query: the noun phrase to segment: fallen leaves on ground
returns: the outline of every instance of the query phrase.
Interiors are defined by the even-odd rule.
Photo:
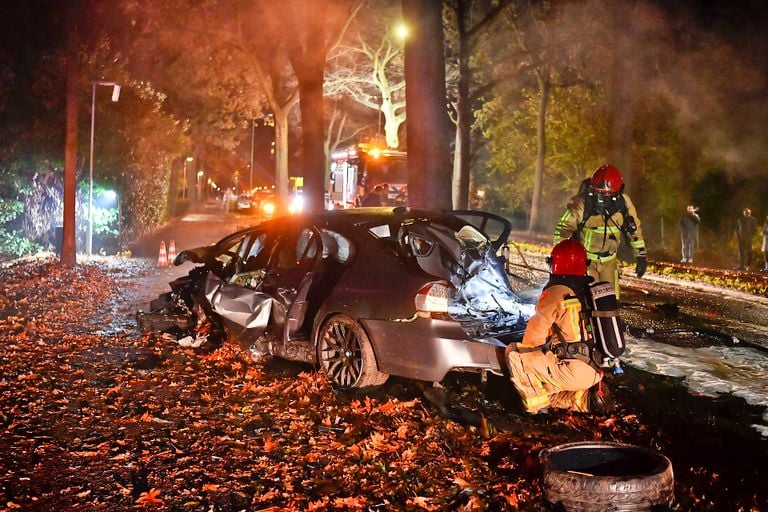
[[[1,269],[0,312],[0,509],[51,510],[286,510],[541,510],[543,503],[538,454],[545,446],[579,440],[659,439],[658,433],[644,430],[635,414],[620,414],[606,418],[565,414],[538,419],[505,413],[509,424],[492,430],[439,417],[413,384],[395,379],[386,388],[366,396],[335,394],[321,374],[306,366],[273,360],[257,367],[236,343],[230,342],[210,353],[185,349],[160,337],[140,336],[133,330],[104,325],[104,317],[120,318],[120,305],[129,301],[131,275],[96,263],[67,269],[48,261]],[[480,403],[478,387],[465,384],[455,389],[467,403]],[[712,489],[691,487],[689,503]],[[700,476],[715,488],[719,481],[708,474]]]

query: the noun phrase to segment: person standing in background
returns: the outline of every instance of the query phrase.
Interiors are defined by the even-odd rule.
[[[698,237],[698,225],[700,221],[700,217],[697,213],[697,208],[691,205],[687,205],[686,213],[680,219],[679,224],[681,236],[681,263],[692,263]]]
[[[768,216],[767,214],[764,223],[762,227],[762,249],[764,260],[764,266],[762,270],[765,272],[768,272]]]
[[[748,270],[752,262],[752,241],[756,228],[756,220],[752,216],[750,208],[745,208],[741,217],[738,219],[736,227],[736,235],[738,243],[739,255],[739,270]]]

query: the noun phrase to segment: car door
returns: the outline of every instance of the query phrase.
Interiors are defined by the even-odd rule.
[[[302,326],[308,305],[307,298],[316,276],[315,267],[323,252],[320,231],[309,223],[296,223],[286,230],[278,243],[273,263],[268,270],[264,278],[263,291],[273,297],[271,321],[268,330],[269,338],[279,343],[287,342],[294,338]]]
[[[215,259],[222,264],[218,272],[210,272],[206,278],[205,295],[214,313],[219,315],[235,336],[240,337],[256,338],[262,335],[267,327],[271,316],[273,300],[272,296],[262,291],[264,277],[269,267],[277,242],[278,232],[260,229],[247,232],[241,238],[233,240]]]

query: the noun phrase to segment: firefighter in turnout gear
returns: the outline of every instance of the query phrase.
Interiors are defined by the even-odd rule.
[[[586,275],[587,255],[581,243],[572,238],[561,242],[553,248],[550,261],[551,271],[550,278],[539,298],[534,314],[529,320],[521,343],[512,343],[506,348],[505,355],[511,379],[522,399],[525,410],[529,413],[535,414],[550,407],[569,409],[581,412],[590,412],[589,390],[601,382],[603,373],[590,362],[589,346],[583,341],[588,337],[582,311],[583,296],[592,278]]]
[[[619,291],[617,252],[624,236],[628,237],[636,259],[636,276],[643,277],[647,265],[645,244],[636,210],[629,196],[623,193],[624,185],[620,171],[612,165],[603,165],[596,170],[590,179],[584,180],[578,194],[574,196],[557,224],[554,234],[554,243],[573,237],[581,241],[586,250],[589,263],[588,274],[598,281],[611,282],[618,297]]]

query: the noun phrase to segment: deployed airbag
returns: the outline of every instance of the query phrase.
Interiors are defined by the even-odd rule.
[[[219,314],[224,319],[240,327],[244,330],[259,330],[261,335],[267,328],[272,310],[273,298],[266,294],[225,282],[212,273],[208,273],[205,284],[205,295],[215,313]]]

